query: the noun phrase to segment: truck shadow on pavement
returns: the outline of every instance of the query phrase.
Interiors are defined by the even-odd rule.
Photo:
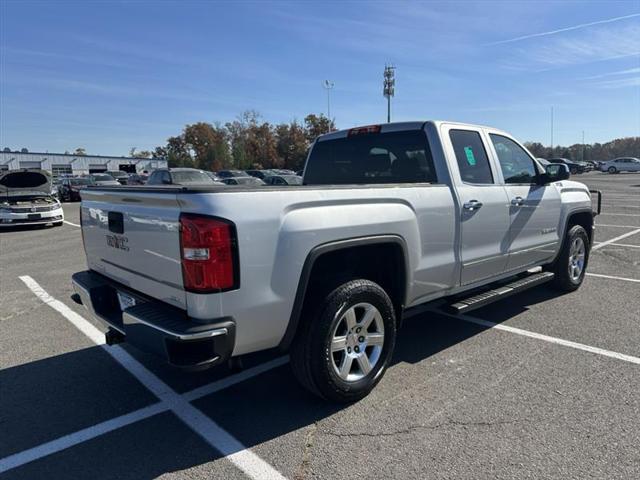
[[[0,370],[0,459],[157,402],[155,397],[99,347],[92,347]],[[6,472],[2,478],[86,478],[152,479],[168,472],[175,472],[205,464],[222,457],[171,413],[165,412]],[[305,428],[350,407],[326,403],[301,388],[295,380],[287,364],[197,400],[193,404],[248,448],[259,446],[285,435],[290,435],[285,446],[274,450],[276,456],[286,447],[288,462],[301,463],[305,446]],[[417,364],[488,329],[433,313],[425,313],[407,320],[400,331],[391,368],[403,368],[401,364]],[[522,311],[526,306],[543,301],[554,293],[542,288],[516,297],[516,302],[504,302],[500,317],[489,319],[499,323]],[[174,385],[179,375],[188,375],[154,363],[149,368],[178,392],[188,390]],[[197,384],[207,383],[230,373],[224,368],[199,375]],[[150,359],[128,348],[143,363],[148,364]],[[266,462],[277,464],[280,460],[265,455]],[[227,478],[220,469],[224,464],[215,464],[216,472]],[[271,359],[279,354],[269,353]]]

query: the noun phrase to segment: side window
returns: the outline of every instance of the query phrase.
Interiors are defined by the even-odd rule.
[[[494,181],[489,162],[480,134],[478,132],[465,130],[451,130],[449,134],[455,153],[462,180],[465,182],[477,184],[493,184]]]
[[[171,183],[171,178],[169,172],[165,171],[163,171],[161,177],[161,183]]]
[[[496,151],[503,175],[506,184],[529,184],[534,183],[538,173],[533,160],[517,143],[506,137],[490,133],[490,137]]]

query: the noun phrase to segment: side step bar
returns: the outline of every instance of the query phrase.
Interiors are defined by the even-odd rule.
[[[446,307],[451,313],[460,314],[468,312],[482,307],[528,289],[549,281],[554,278],[554,273],[550,272],[542,272],[529,275],[527,277],[514,281],[510,283],[472,296],[458,301]]]

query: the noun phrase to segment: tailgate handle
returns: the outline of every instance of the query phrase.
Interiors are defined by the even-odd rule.
[[[110,232],[118,234],[124,234],[124,229],[123,214],[120,212],[108,212],[108,228]]]

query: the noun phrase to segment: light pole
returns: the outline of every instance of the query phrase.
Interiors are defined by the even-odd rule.
[[[383,90],[383,94],[387,99],[387,123],[391,123],[391,97],[393,97],[395,92],[395,66],[391,65],[385,65],[384,74],[383,73],[384,80],[383,84],[384,86]]]
[[[326,89],[327,93],[327,116],[329,120],[330,121],[331,121],[330,108],[330,92],[334,87],[334,82],[333,82],[329,80],[325,80],[322,84],[323,88]]]
[[[551,110],[551,154],[553,157],[554,153],[553,155],[554,131],[554,108],[552,105]]]
[[[585,157],[585,141],[584,136],[585,138],[585,133],[583,129],[582,131],[582,157],[581,159],[584,163]]]

